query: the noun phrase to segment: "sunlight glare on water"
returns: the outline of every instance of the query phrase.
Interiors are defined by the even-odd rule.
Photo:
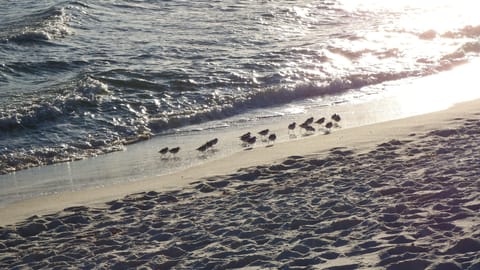
[[[480,10],[480,2],[465,0],[452,1],[450,0],[428,1],[409,0],[399,1],[367,0],[363,1],[349,0],[343,0],[341,3],[342,8],[353,11],[385,12],[397,12],[404,13],[403,20],[400,20],[395,27],[402,27],[406,30],[415,31],[423,31],[432,30],[441,33],[453,28],[460,28],[466,25],[478,25],[480,22],[480,18],[477,11]]]

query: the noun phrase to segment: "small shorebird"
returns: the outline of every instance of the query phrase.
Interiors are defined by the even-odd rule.
[[[269,135],[268,139],[268,143],[272,142],[271,143],[273,144],[277,137],[276,134],[273,133]]]
[[[335,121],[334,126],[335,128],[339,128],[342,127],[338,124],[341,120],[341,119],[340,115],[335,113],[335,115],[334,113],[331,117],[331,119]]]
[[[240,135],[240,140],[242,140],[244,142],[249,141],[247,140],[251,137],[251,133],[249,132],[246,133],[241,136]]]
[[[165,147],[160,150],[159,151],[160,154],[164,155],[168,153],[169,148],[167,147]]]
[[[263,129],[265,130],[261,130],[261,131],[257,133],[261,136],[261,141],[264,142],[268,142],[268,139],[265,137],[268,135],[269,131],[269,129]]]
[[[197,148],[196,150],[203,153],[204,152],[209,148],[208,143],[208,142],[204,144]]]
[[[263,129],[265,130],[261,130],[260,132],[257,133],[262,136],[266,136],[269,132],[269,129]]]
[[[205,145],[207,145],[207,149],[208,148],[212,147],[218,143],[218,138],[214,138],[214,139],[208,141]]]
[[[339,114],[335,113],[331,116],[331,119],[335,121],[336,122],[340,122],[341,120],[341,118]]]
[[[250,137],[247,141],[248,145],[251,146],[254,144],[255,144],[257,138],[254,136],[252,137]]]
[[[311,126],[310,127],[309,125],[305,127],[306,132],[311,133],[315,133],[315,128]]]
[[[315,118],[311,117],[307,119],[306,119],[304,123],[308,125],[312,124],[314,120],[314,119]]]
[[[180,147],[175,147],[170,149],[169,148],[169,152],[174,155],[178,153],[180,149]]]
[[[316,122],[315,120],[315,123],[321,125],[325,122],[325,117],[323,117],[319,118]]]
[[[314,127],[309,126],[311,125],[306,122],[308,121],[305,121],[305,122],[299,125],[299,127],[305,130],[305,132],[308,132],[312,130],[310,129]]]
[[[310,125],[305,122],[301,124],[300,123],[299,127],[305,129]]]
[[[292,122],[292,123],[288,125],[288,130],[289,134],[290,132],[294,132],[294,130],[296,127],[296,122]]]
[[[328,130],[329,132],[332,127],[333,127],[333,123],[332,122],[328,122],[328,124],[327,122],[325,126]]]
[[[240,135],[240,139],[242,142],[242,146],[245,147],[249,144],[249,140],[253,137],[251,137],[251,133],[249,132],[246,133],[241,136]]]

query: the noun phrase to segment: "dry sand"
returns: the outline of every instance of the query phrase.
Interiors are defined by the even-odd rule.
[[[246,267],[255,269],[480,269],[480,100],[459,105],[441,112],[350,129],[338,130],[330,134],[246,151],[168,176],[106,188],[74,193],[67,193],[21,202],[0,210],[0,219],[4,227],[0,227],[0,268],[84,268],[125,269],[129,268],[152,269],[225,269]]]

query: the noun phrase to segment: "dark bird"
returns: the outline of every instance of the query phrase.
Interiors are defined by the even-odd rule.
[[[326,123],[325,127],[328,129],[331,129],[333,127],[333,123],[331,122],[327,122],[329,123]]]
[[[252,137],[250,137],[247,141],[247,142],[250,146],[254,144],[255,144],[257,138],[254,136]]]
[[[315,128],[311,126],[306,126],[305,128],[307,132],[312,133],[316,132],[315,131]]]
[[[180,148],[181,147],[176,147],[169,149],[169,152],[172,154],[177,154],[179,152]]]
[[[310,125],[305,122],[301,124],[300,123],[299,127],[304,129],[308,129],[306,128]]]
[[[165,155],[167,153],[168,153],[169,148],[167,147],[165,147],[160,150],[159,151],[160,154]]]
[[[269,135],[268,140],[269,144],[271,141],[272,145],[273,143],[276,139],[277,138],[276,134],[273,133]]]
[[[315,118],[311,117],[307,119],[306,119],[304,123],[308,125],[312,124],[314,120],[314,119]]]
[[[335,114],[332,115],[331,118],[333,120],[336,122],[340,122],[341,120],[341,119],[340,115],[335,113]]]
[[[296,127],[296,122],[294,122],[288,125],[288,127],[289,133],[295,129]]]
[[[321,125],[325,122],[325,117],[323,117],[319,118],[316,122],[315,120],[315,123]]]
[[[263,129],[265,130],[261,130],[260,132],[257,133],[262,136],[266,136],[269,132],[269,129]]]
[[[218,142],[218,138],[215,138],[209,141],[204,145],[208,146],[206,147],[209,148],[217,144]]]
[[[208,142],[204,144],[196,149],[197,151],[204,152],[209,148]]]
[[[313,117],[309,117],[309,119],[308,117],[306,121],[305,119],[305,123],[307,123],[307,125],[311,125],[313,122]]]
[[[241,136],[240,135],[240,140],[242,140],[244,142],[248,142],[248,140],[251,136],[251,134],[252,133],[248,132],[246,133]]]

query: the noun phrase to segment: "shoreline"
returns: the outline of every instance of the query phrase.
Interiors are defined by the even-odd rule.
[[[286,127],[292,121],[300,122],[311,116],[316,118],[338,113],[343,117],[341,130],[337,130],[331,135],[336,136],[336,132],[361,126],[443,110],[458,102],[480,98],[480,92],[474,91],[468,83],[472,81],[473,75],[480,66],[480,61],[474,61],[466,65],[459,66],[454,69],[427,77],[391,82],[377,86],[383,94],[368,95],[349,103],[332,104],[324,107],[320,101],[311,100],[308,105],[302,103],[289,105],[293,107],[268,108],[263,111],[252,111],[249,115],[256,115],[257,119],[238,125],[229,126],[222,128],[202,130],[200,126],[194,126],[187,130],[181,130],[176,134],[156,137],[127,147],[124,151],[116,152],[90,159],[35,168],[7,175],[0,175],[0,209],[7,207],[12,203],[39,198],[39,202],[50,196],[62,197],[59,193],[72,194],[72,191],[89,191],[111,186],[116,187],[124,183],[137,182],[130,186],[141,185],[143,180],[161,177],[200,166],[209,166],[213,163],[244,151],[239,145],[238,135],[250,131],[255,133],[266,127],[277,134],[276,145],[304,140],[312,137],[332,143],[331,139],[317,133],[311,136],[292,139],[288,137]],[[195,149],[202,143],[215,137],[219,138],[218,152],[202,158]],[[165,146],[183,146],[177,159],[164,161],[157,151]],[[300,110],[298,113],[281,117],[266,117],[288,109]],[[243,123],[241,116],[231,122]],[[263,149],[265,144],[258,143],[257,148]],[[221,126],[222,122],[208,124]],[[359,89],[366,92],[373,90]],[[285,155],[289,154],[286,150]]]
[[[298,141],[276,144],[272,147],[240,152],[211,164],[189,169],[170,176],[85,192],[73,193],[27,202],[12,208],[21,222],[0,228],[0,267],[51,268],[60,267],[124,269],[129,268],[153,269],[225,269],[248,267],[252,269],[390,269],[461,269],[474,270],[480,268],[480,169],[477,165],[480,158],[480,99],[459,104],[443,111],[355,128],[340,130],[327,136],[318,136]],[[40,207],[43,202],[43,209],[25,220],[21,215]]]
[[[451,119],[467,117],[480,107],[480,99],[457,104],[445,110],[416,116],[357,127],[337,130],[328,135],[307,137],[297,140],[277,143],[272,147],[257,147],[247,151],[237,152],[227,157],[213,160],[167,175],[148,177],[142,180],[116,184],[104,187],[90,188],[78,191],[70,191],[28,199],[13,203],[0,209],[0,226],[12,224],[34,215],[42,215],[60,211],[65,208],[81,205],[90,206],[99,204],[131,194],[141,192],[147,192],[153,190],[160,192],[181,189],[196,181],[210,177],[226,175],[234,173],[240,169],[266,164],[274,164],[280,162],[289,156],[300,155],[326,155],[331,148],[345,147],[357,152],[367,151],[379,143],[408,136],[413,133],[420,133],[442,128]]]

